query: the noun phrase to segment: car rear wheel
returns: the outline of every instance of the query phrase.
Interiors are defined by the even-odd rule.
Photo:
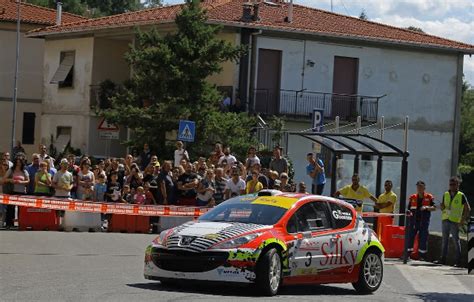
[[[257,265],[256,284],[258,288],[261,293],[269,296],[273,296],[277,294],[279,288],[281,283],[282,271],[282,263],[280,255],[278,251],[274,247],[265,253],[260,259]]]
[[[357,282],[352,284],[356,291],[362,294],[368,294],[373,292],[377,290],[380,286],[382,282],[383,276],[383,266],[381,258],[379,254],[374,251],[368,251],[364,256],[360,267],[359,274],[359,278]]]

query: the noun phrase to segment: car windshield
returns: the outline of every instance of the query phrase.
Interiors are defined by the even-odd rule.
[[[199,218],[199,221],[228,222],[233,222],[248,223],[266,225],[273,225],[281,218],[286,211],[286,209],[279,207],[259,204],[245,203],[228,203],[226,202],[216,207]]]

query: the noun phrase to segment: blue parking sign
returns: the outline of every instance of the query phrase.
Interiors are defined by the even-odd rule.
[[[195,136],[195,122],[191,121],[184,120],[180,120],[179,124],[178,137],[177,139],[181,141],[190,142],[194,142]]]

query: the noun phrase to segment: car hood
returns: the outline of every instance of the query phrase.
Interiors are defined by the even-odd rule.
[[[234,237],[237,237],[246,233],[270,228],[271,227],[266,225],[252,224],[238,223],[218,222],[196,221],[184,224],[173,229],[169,237],[167,238],[165,246],[169,249],[180,250],[184,250],[194,252],[200,252],[205,250],[218,243]]]

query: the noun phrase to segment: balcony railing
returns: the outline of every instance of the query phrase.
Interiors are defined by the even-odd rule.
[[[360,115],[363,121],[376,121],[378,116],[378,106],[379,100],[385,96],[374,96],[352,95],[331,93],[307,91],[281,90],[276,92],[271,90],[263,89],[257,89],[253,91],[253,97],[255,101],[255,112],[270,115],[285,115],[299,117],[308,116],[313,113],[313,109],[323,109],[325,118],[334,118],[338,115],[341,120],[354,120]]]

